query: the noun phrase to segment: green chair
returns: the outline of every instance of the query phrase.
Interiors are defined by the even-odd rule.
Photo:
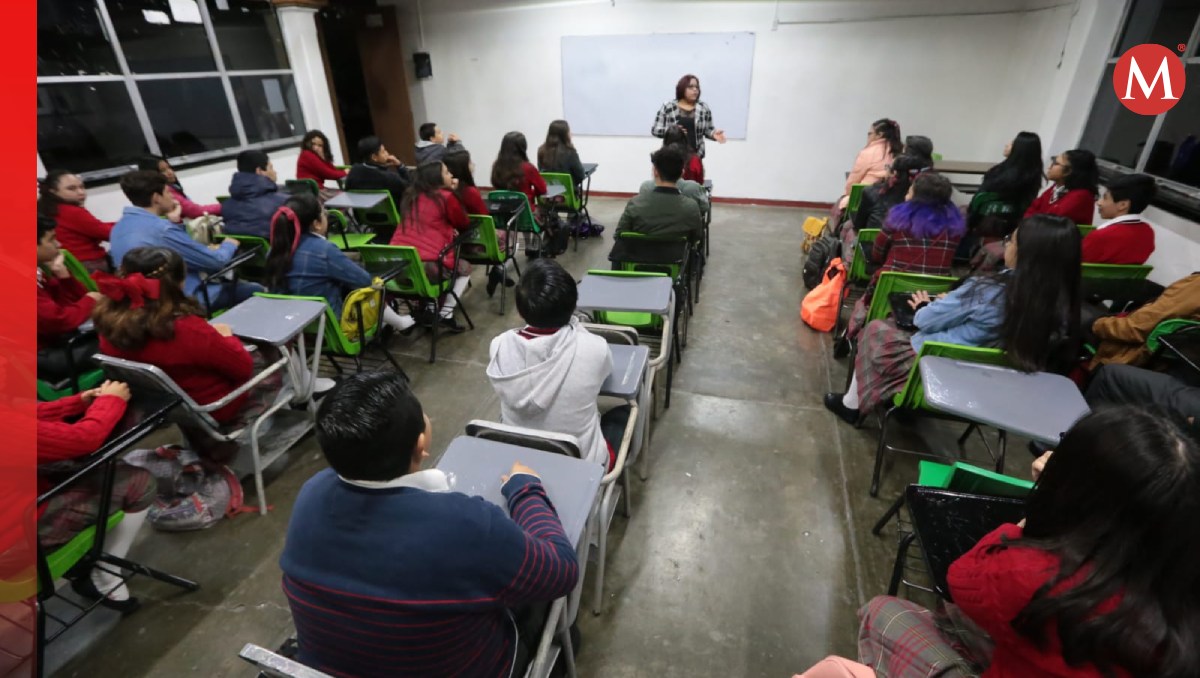
[[[892,416],[901,411],[911,414],[973,424],[974,422],[942,413],[930,408],[925,401],[923,383],[919,369],[919,363],[922,358],[934,356],[987,365],[1007,366],[1007,359],[1002,349],[964,346],[939,342],[926,341],[914,362],[903,389],[893,397],[892,403],[883,414],[870,490],[871,497],[877,496],[885,452],[910,454],[928,457],[930,453],[893,447],[887,443],[887,432]],[[1005,431],[999,431],[999,454],[992,454],[991,447],[984,438],[985,445],[995,461],[997,473],[1003,473],[1007,438]],[[958,440],[960,447],[975,427],[971,426]]]
[[[863,183],[852,184],[847,204],[844,221],[851,219],[858,210],[860,206],[863,192],[869,184]]]
[[[507,262],[511,259],[518,278],[522,274],[514,256],[515,250],[515,239],[507,238],[503,249],[500,245],[493,217],[489,215],[468,215],[472,226],[462,234],[460,241],[461,245],[460,256],[469,263],[491,267],[498,266],[503,272]],[[507,286],[502,284],[500,288],[500,315],[504,315]]]
[[[1160,338],[1165,335],[1169,335],[1178,332],[1191,332],[1200,331],[1200,321],[1179,318],[1162,321],[1154,328],[1148,337],[1146,343],[1147,347],[1152,353],[1157,354],[1161,348]]]
[[[347,193],[360,194],[382,194],[384,199],[372,208],[366,209],[355,208],[351,211],[354,219],[365,228],[373,232],[377,236],[374,242],[385,243],[390,242],[395,231],[401,222],[401,218],[390,192],[385,189],[378,190],[352,190]]]
[[[1010,233],[1016,226],[1021,216],[1016,205],[1003,199],[1000,194],[988,191],[980,191],[973,196],[968,206],[967,215],[973,237],[1001,237]],[[974,254],[973,250],[965,254]]]
[[[92,292],[99,291],[97,284],[90,273],[76,257],[66,250],[60,250],[64,260],[64,264],[73,277],[84,286],[87,291]]]
[[[931,153],[931,159],[935,162],[937,162],[943,160],[943,156],[939,153],[935,152]]]
[[[218,203],[223,205],[226,201],[230,199],[230,195],[217,195],[216,199]]]
[[[861,251],[856,251],[852,262],[847,274],[848,283],[864,286],[870,282],[872,274],[870,263]],[[862,229],[858,234],[857,242],[860,247],[870,252],[881,229]]]
[[[1119,310],[1121,302],[1140,297],[1145,280],[1154,267],[1147,265],[1131,265],[1084,263],[1081,267],[1081,296],[1085,299],[1114,301],[1113,307]]]
[[[694,282],[694,261],[699,253],[686,236],[656,236],[626,231],[617,233],[617,241],[625,241],[627,252],[633,249],[633,255],[626,254],[626,259],[612,262],[613,270],[664,273],[671,277],[674,285],[677,303],[675,313],[676,337],[680,351],[687,346],[687,321],[694,312],[691,293]],[[642,256],[636,251],[639,246],[654,248],[646,251],[646,256]],[[660,329],[651,325],[650,330]]]
[[[665,365],[667,372],[664,401],[664,410],[669,408],[673,378],[674,364],[678,357],[678,348],[674,339],[676,335],[673,321],[669,333],[660,316],[646,313],[593,310],[591,315],[594,322],[602,324],[621,326],[632,328],[640,335],[650,335],[643,338],[653,342],[653,335],[657,333],[658,352],[650,359],[647,369],[652,375],[650,381],[652,385],[657,383],[657,375]],[[667,277],[668,273],[660,271],[614,270],[592,269],[587,271],[587,275],[594,275],[620,277]],[[677,294],[675,317],[680,316],[678,307],[679,299]]]
[[[513,241],[512,250],[515,255],[516,249],[516,244],[511,233],[525,233],[526,251],[535,241],[538,245],[536,249],[541,250],[541,228],[534,217],[534,212],[526,194],[520,191],[494,190],[488,193],[486,197],[488,201],[519,203],[523,206],[511,228],[507,229],[509,240]]]
[[[1087,225],[1081,224],[1077,225],[1081,238],[1085,237],[1089,234],[1094,231],[1096,227],[1093,225]]]
[[[328,209],[327,214],[330,234],[329,241],[341,250],[346,251],[356,250],[363,245],[371,243],[376,237],[375,233],[357,233],[349,231],[349,221],[344,212],[336,209]]]
[[[340,376],[344,371],[334,356],[346,357],[354,360],[357,374],[362,371],[361,355],[372,342],[378,345],[391,364],[403,375],[404,371],[383,342],[374,340],[379,336],[382,325],[382,308],[379,317],[379,322],[369,327],[362,327],[362,312],[359,313],[359,330],[358,337],[365,337],[365,340],[347,337],[342,330],[340,319],[335,316],[332,308],[324,297],[279,294],[260,292],[254,295],[270,299],[317,301],[325,304],[324,322],[325,326],[322,349],[322,354],[328,359]],[[317,330],[315,322],[304,330],[306,334],[315,335]]]
[[[438,268],[442,273],[440,282],[432,282],[426,274],[425,265],[414,246],[364,245],[358,249],[364,265],[370,271],[379,271],[389,268],[402,268],[401,272],[386,283],[385,290],[392,296],[410,301],[414,310],[414,317],[427,316],[432,335],[430,358],[431,363],[436,362],[436,347],[439,334],[440,314],[443,307],[442,299],[447,294],[452,295],[456,301],[455,310],[461,312],[469,327],[473,329],[473,324],[461,300],[453,291],[454,276],[443,270],[441,260],[444,253],[439,253]],[[424,313],[427,306],[432,306],[433,313]]]
[[[320,187],[316,180],[312,179],[293,179],[285,181],[285,191],[292,195],[308,194],[319,198],[320,194]]]
[[[259,248],[253,259],[247,262],[238,269],[238,276],[250,280],[261,282],[265,280],[266,270],[266,264],[270,249],[270,242],[265,238],[249,235],[238,235],[224,234],[213,239],[219,241],[226,239],[231,239],[239,242],[239,247],[255,247]]]
[[[850,257],[850,262],[844,282],[832,336],[836,344],[846,338],[845,333],[848,327],[849,317],[848,309],[852,310],[855,304],[869,285],[875,269],[863,252],[871,252],[875,239],[882,229],[863,229],[858,232],[855,250],[851,253],[844,253],[843,261]]]
[[[1001,474],[961,461],[948,464],[927,460],[920,460],[917,485],[977,495],[1022,499],[1028,496],[1035,485],[1032,481]],[[903,492],[872,528],[872,534],[879,536],[883,528],[891,518],[898,514],[904,503]]]
[[[78,375],[74,378],[56,382],[52,382],[38,378],[37,383],[37,400],[45,402],[50,402],[97,387],[104,381],[104,372],[99,369],[92,369]]]
[[[577,192],[575,183],[572,176],[568,173],[554,172],[542,172],[541,175],[548,186],[562,186],[565,191],[561,197],[561,202],[543,199],[548,204],[557,211],[563,212],[575,223],[582,224],[585,219],[590,223],[590,218],[584,198]],[[572,228],[572,236],[575,240],[574,246],[577,251],[579,238],[576,228]]]

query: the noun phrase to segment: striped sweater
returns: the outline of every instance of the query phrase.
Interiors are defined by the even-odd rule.
[[[516,649],[516,629],[508,610],[525,604],[556,599],[572,591],[580,574],[575,553],[540,482],[534,476],[516,475],[502,488],[511,515],[480,498],[453,492],[431,492],[411,487],[363,488],[340,479],[330,468],[309,479],[296,499],[281,560],[284,588],[294,617],[302,662],[336,676],[509,676]]]

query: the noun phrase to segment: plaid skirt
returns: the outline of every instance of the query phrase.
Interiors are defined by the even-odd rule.
[[[987,662],[987,654],[982,661],[971,656],[984,651],[989,641],[984,633],[959,614],[965,625],[957,623],[952,612],[935,613],[912,602],[889,596],[877,596],[859,611],[861,623],[858,644],[860,662],[872,668],[879,678],[961,678],[979,676]]]
[[[270,375],[247,392],[235,416],[226,421],[218,422],[222,431],[229,432],[252,425],[254,421],[273,404],[283,385],[288,368],[284,368]],[[240,449],[237,441],[222,442],[213,439],[201,428],[181,423],[179,427],[191,449],[197,453],[206,469],[213,470],[232,461]],[[252,355],[253,373],[257,374],[279,358],[281,354],[275,346],[260,346]]]
[[[54,547],[66,543],[77,534],[95,523],[100,508],[101,494],[104,473],[102,468],[48,500],[44,513],[38,522],[39,542],[46,547]],[[157,484],[152,474],[144,469],[117,462],[110,506],[112,512],[121,511],[132,513],[146,510],[156,498]]]
[[[902,390],[916,359],[911,343],[912,332],[898,328],[892,318],[873,320],[864,327],[858,340],[858,347],[854,368],[859,393],[860,411],[866,412],[874,409]]]

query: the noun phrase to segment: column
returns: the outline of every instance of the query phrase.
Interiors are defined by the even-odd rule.
[[[324,61],[317,34],[316,13],[328,4],[325,0],[275,0],[283,41],[293,72],[298,96],[307,129],[319,129],[327,136],[335,156],[340,155],[341,141],[326,74]],[[349,165],[349,158],[340,158],[341,163]]]

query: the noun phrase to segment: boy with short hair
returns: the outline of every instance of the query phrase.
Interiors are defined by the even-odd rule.
[[[61,338],[79,328],[90,316],[95,304],[102,296],[99,292],[90,292],[74,278],[63,262],[63,256],[55,234],[56,224],[50,217],[39,216],[37,226],[37,364],[39,377],[54,381],[71,376],[65,348],[54,346]],[[77,370],[88,364],[88,358],[99,349],[94,339],[76,346],[72,358]]]
[[[1102,196],[1097,202],[1100,217],[1107,220],[1084,238],[1082,244],[1082,262],[1087,263],[1124,264],[1144,264],[1156,247],[1153,227],[1142,218],[1141,214],[1149,205],[1157,190],[1155,180],[1147,174],[1133,174],[1117,177],[1108,183]]]
[[[462,148],[462,143],[458,136],[452,133],[447,137],[434,122],[426,122],[419,127],[419,140],[415,145],[415,154],[417,166],[430,162],[442,160],[448,151]]]
[[[523,328],[506,331],[491,341],[487,375],[501,402],[501,418],[504,423],[576,436],[580,443],[580,453],[583,458],[609,468],[614,457],[613,448],[603,434],[597,402],[602,384],[612,371],[612,358],[606,340],[585,330],[574,315],[578,296],[576,282],[555,260],[539,259],[533,261],[521,277],[516,290],[516,307],[527,324]],[[606,414],[606,422],[620,414]]]
[[[360,140],[357,145],[359,162],[351,166],[345,181],[346,190],[388,190],[395,206],[399,211],[404,193],[412,183],[412,178],[399,159],[388,151],[378,136],[368,136]]]
[[[682,175],[684,164],[683,155],[672,146],[665,146],[651,154],[652,172],[655,186],[652,191],[638,194],[629,201],[619,221],[616,234],[628,231],[654,236],[673,236],[686,235],[690,243],[698,242],[704,233],[699,204],[693,199],[682,195],[677,183]],[[633,249],[629,241],[618,237],[608,258],[613,261],[620,261],[630,257]],[[639,254],[651,253],[658,249],[650,244],[642,243],[636,247]]]
[[[267,154],[261,150],[252,149],[240,152],[237,158],[237,168],[229,187],[229,197],[222,206],[223,228],[225,234],[256,236],[269,240],[271,220],[275,213],[287,200],[288,194],[279,190],[277,175]]]
[[[433,675],[507,676],[524,674],[517,661],[518,647],[536,649],[538,630],[516,628],[512,608],[559,599],[574,589],[580,573],[576,555],[535,471],[515,462],[502,487],[512,519],[499,506],[451,490],[446,474],[436,469],[420,470],[431,442],[431,423],[401,373],[376,371],[348,377],[324,399],[317,412],[317,439],[331,468],[319,472],[303,486],[295,502],[280,565],[298,636],[299,662],[330,674],[362,676]]]

